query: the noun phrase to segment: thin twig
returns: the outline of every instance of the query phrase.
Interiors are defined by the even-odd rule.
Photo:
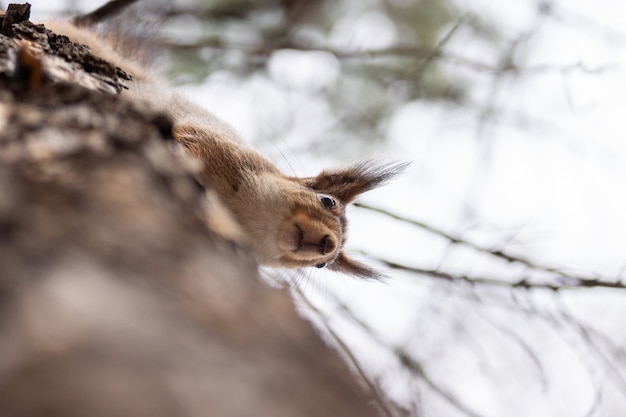
[[[494,66],[449,52],[445,52],[439,49],[421,45],[399,44],[383,48],[352,50],[335,48],[321,45],[313,46],[287,41],[279,42],[270,42],[266,45],[244,44],[225,42],[217,38],[213,38],[191,43],[168,42],[164,43],[169,48],[177,50],[192,50],[206,48],[225,50],[233,50],[250,55],[265,57],[280,49],[292,49],[307,52],[326,52],[341,60],[360,59],[368,59],[386,57],[400,57],[415,58],[429,61],[440,59],[450,63],[464,66],[475,71],[499,74],[510,73],[519,73],[569,72],[578,71],[593,74],[597,74],[607,70],[610,66],[589,67],[580,62],[566,65],[538,65],[525,67],[512,64]]]
[[[445,239],[451,243],[461,245],[472,249],[478,252],[487,254],[511,263],[521,264],[533,270],[557,275],[563,282],[556,284],[549,284],[531,283],[526,280],[519,281],[515,283],[508,283],[503,281],[456,276],[436,271],[419,269],[380,259],[380,261],[395,269],[402,269],[431,275],[435,274],[440,278],[446,278],[452,280],[462,280],[475,283],[482,283],[496,285],[504,285],[527,288],[544,288],[556,290],[564,288],[589,287],[603,287],[621,289],[626,289],[626,285],[620,281],[615,281],[566,272],[553,267],[542,265],[519,256],[510,254],[502,250],[498,250],[485,247],[453,235],[420,221],[407,218],[383,209],[360,203],[354,203],[356,207],[379,213],[389,217],[420,228]]]
[[[380,262],[390,268],[400,270],[434,278],[441,279],[452,282],[464,282],[473,285],[477,285],[514,288],[529,289],[545,289],[553,291],[559,291],[568,289],[599,288],[626,289],[626,284],[619,281],[608,281],[590,278],[578,279],[571,278],[560,283],[536,282],[531,281],[526,278],[510,282],[496,279],[475,277],[461,274],[455,274],[433,269],[428,269],[410,266],[387,260],[381,258],[364,252],[360,252],[372,259]]]
[[[361,379],[365,383],[372,394],[377,404],[387,417],[394,417],[384,396],[380,391],[376,384],[371,381],[348,346],[343,341],[340,336],[335,333],[328,323],[327,317],[319,309],[315,307],[297,285],[296,285],[291,288],[297,296],[305,303],[307,308],[309,309],[318,317],[328,333],[337,345],[341,352],[345,355],[352,366],[356,371]]]
[[[394,354],[405,368],[418,375],[430,389],[444,399],[455,408],[470,417],[483,417],[472,410],[467,406],[451,392],[435,383],[422,366],[410,353],[403,348],[397,348],[392,346],[386,341],[381,338],[378,333],[356,315],[347,305],[337,298],[334,294],[331,293],[326,296],[330,297],[343,314],[346,317],[369,335],[372,340],[384,347]]]
[[[422,75],[426,68],[441,52],[445,46],[452,38],[457,32],[467,21],[467,16],[463,16],[459,18],[455,24],[446,34],[436,46],[432,53],[424,59],[423,63],[420,66],[417,71],[417,78],[421,80]]]
[[[626,380],[617,367],[598,345],[593,337],[586,327],[571,315],[564,311],[565,309],[563,305],[561,305],[560,313],[560,317],[565,320],[568,324],[578,332],[588,348],[595,353],[596,357],[600,359],[604,364],[606,368],[620,387],[621,387],[620,391],[626,394]]]
[[[406,351],[400,349],[395,351],[396,354],[405,368],[416,374],[435,392],[445,399],[450,404],[463,413],[470,417],[483,417],[470,409],[455,396],[435,383],[425,371],[420,363],[410,356]]]

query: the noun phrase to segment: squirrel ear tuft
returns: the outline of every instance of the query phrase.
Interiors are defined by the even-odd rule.
[[[375,188],[381,185],[400,173],[408,166],[408,163],[398,163],[378,164],[372,161],[366,161],[344,169],[332,170],[325,170],[315,177],[303,179],[304,184],[308,187],[318,192],[328,194],[338,198],[345,204],[351,203],[356,199],[358,195]]]
[[[380,280],[384,279],[385,275],[378,271],[349,257],[344,251],[339,253],[337,259],[332,264],[328,265],[328,269],[356,277],[369,279]]]

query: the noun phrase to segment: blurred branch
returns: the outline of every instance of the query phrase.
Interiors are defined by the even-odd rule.
[[[355,206],[372,211],[420,228],[443,238],[453,244],[462,245],[478,252],[487,254],[510,263],[515,263],[523,265],[535,271],[546,272],[557,276],[560,282],[556,283],[546,283],[532,282],[525,279],[514,282],[510,282],[494,279],[470,277],[465,275],[457,275],[434,270],[412,267],[391,261],[368,255],[393,269],[399,269],[420,274],[452,281],[462,281],[474,284],[479,284],[501,286],[509,286],[515,288],[540,288],[554,290],[569,289],[587,287],[600,287],[620,289],[626,289],[626,284],[620,281],[612,281],[605,279],[574,274],[536,263],[522,257],[513,255],[500,250],[488,248],[450,234],[425,223],[404,217],[390,212],[386,210],[361,203],[355,203]]]
[[[619,281],[608,281],[592,278],[584,278],[582,279],[569,277],[563,278],[561,282],[554,283],[542,282],[535,282],[531,281],[527,278],[515,281],[505,281],[497,279],[474,277],[462,274],[455,274],[433,269],[427,269],[410,266],[384,259],[362,252],[365,255],[383,264],[392,269],[401,270],[452,282],[463,282],[474,285],[494,286],[527,289],[546,289],[554,291],[558,291],[568,289],[577,289],[597,287],[603,288],[622,289],[626,289],[626,284]]]
[[[417,376],[434,392],[459,411],[470,417],[484,417],[473,411],[451,392],[434,381],[426,371],[420,361],[413,357],[405,348],[392,346],[376,333],[377,332],[361,319],[344,303],[331,293],[325,291],[325,297],[330,298],[344,316],[367,334],[378,344],[386,348],[389,352],[394,354],[404,368]],[[297,286],[294,289],[297,293],[306,303],[309,308],[322,320],[329,331],[331,331],[327,319],[322,312],[315,308]]]
[[[209,48],[229,50],[236,50],[250,55],[261,56],[268,56],[277,50],[284,49],[293,49],[308,52],[328,52],[340,60],[355,59],[368,59],[382,57],[410,57],[431,60],[439,58],[464,65],[478,71],[495,72],[499,69],[474,60],[446,53],[438,49],[419,45],[404,45],[400,44],[386,48],[355,50],[342,49],[323,46],[311,46],[288,41],[277,43],[270,42],[264,45],[251,45],[237,44],[230,42],[224,42],[220,39],[208,39],[193,43],[185,43],[169,42],[164,45],[175,50]]]
[[[404,57],[422,59],[430,62],[436,59],[440,59],[454,64],[458,64],[477,71],[500,74],[507,73],[532,73],[581,71],[587,73],[596,74],[606,70],[610,66],[589,67],[579,62],[571,64],[557,65],[538,65],[525,67],[513,64],[494,66],[462,56],[446,52],[440,49],[420,45],[398,44],[391,47],[356,50],[343,49],[326,46],[317,46],[305,45],[287,40],[276,42],[270,41],[262,45],[244,44],[239,44],[232,42],[225,42],[218,38],[212,38],[193,43],[163,42],[166,47],[176,50],[192,50],[204,48],[209,48],[225,50],[234,50],[251,55],[266,57],[281,49],[292,49],[307,52],[328,52],[340,60],[357,59],[368,59],[384,57]]]
[[[619,387],[619,391],[626,397],[626,378],[621,374],[622,370],[615,365],[626,357],[626,349],[612,340],[598,329],[588,326],[566,311],[567,307],[559,301],[557,311],[551,312],[543,309],[528,305],[523,306],[516,302],[515,307],[503,302],[503,297],[498,297],[489,301],[489,305],[507,309],[512,309],[530,318],[536,318],[543,321],[554,329],[554,334],[559,336],[565,342],[587,367],[591,376],[598,375],[598,367],[596,363],[590,363],[589,358],[593,357],[598,359],[598,363],[606,368],[613,379]],[[566,336],[565,330],[571,330],[581,343],[572,343],[571,338]],[[486,301],[477,293],[472,291],[472,296],[478,304]],[[583,345],[587,350],[580,349]],[[554,298],[558,302],[560,298]]]
[[[138,0],[112,0],[92,12],[74,17],[71,22],[78,26],[90,26],[111,18],[119,14],[126,8],[136,2]]]
[[[537,370],[537,373],[541,382],[542,392],[546,393],[548,389],[548,381],[545,368],[542,363],[540,355],[532,348],[531,344],[517,333],[518,329],[514,326],[510,326],[509,323],[502,324],[484,312],[483,309],[478,308],[476,303],[474,305],[477,316],[494,328],[503,335],[517,344],[526,355]]]
[[[427,374],[421,364],[406,351],[403,349],[396,349],[394,351],[401,362],[405,367],[405,368],[418,375],[426,384],[430,388],[446,400],[446,401],[464,414],[470,417],[483,417],[470,409],[455,396],[450,392],[437,385]]]
[[[153,13],[165,19],[175,18],[183,16],[193,16],[209,21],[222,22],[227,19],[240,20],[246,20],[251,15],[255,13],[280,10],[288,8],[286,2],[271,2],[247,0],[230,0],[225,2],[196,2],[195,4],[187,5],[175,4],[166,6],[163,4],[158,4],[151,9]]]
[[[596,342],[590,330],[575,318],[566,312],[563,306],[561,306],[560,317],[578,333],[584,341],[586,345],[604,365],[606,369],[608,369],[610,374],[621,388],[621,392],[626,396],[626,380],[617,367],[614,358],[609,358]]]
[[[376,384],[372,382],[360,365],[358,360],[342,339],[331,327],[328,322],[329,320],[324,313],[314,306],[311,302],[301,290],[299,285],[292,285],[292,290],[306,306],[318,319],[333,340],[337,345],[341,353],[345,355],[350,365],[355,369],[361,380],[365,383],[375,399],[382,412],[388,417],[395,417],[389,406],[389,401],[386,400]]]
[[[438,54],[434,52],[442,51],[445,46],[466,22],[468,18],[465,16],[459,18],[452,28],[450,29],[438,44],[431,55],[425,58],[423,63],[420,66],[417,72],[418,76],[416,78],[421,79],[424,72],[426,68],[431,62],[437,58]]]

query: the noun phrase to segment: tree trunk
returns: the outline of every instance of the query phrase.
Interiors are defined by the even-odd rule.
[[[374,416],[376,412],[343,362],[322,341],[310,324],[297,315],[288,292],[263,285],[244,246],[205,226],[220,223],[219,202],[206,197],[193,181],[194,165],[176,150],[171,140],[171,121],[124,101],[118,94],[130,76],[91,54],[88,49],[8,13],[3,18],[0,40],[0,333],[0,416],[252,416]]]

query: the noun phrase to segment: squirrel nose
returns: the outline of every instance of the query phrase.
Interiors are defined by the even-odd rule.
[[[335,250],[336,246],[336,244],[335,239],[328,235],[326,235],[321,239],[320,246],[320,251],[323,255],[331,253]]]

